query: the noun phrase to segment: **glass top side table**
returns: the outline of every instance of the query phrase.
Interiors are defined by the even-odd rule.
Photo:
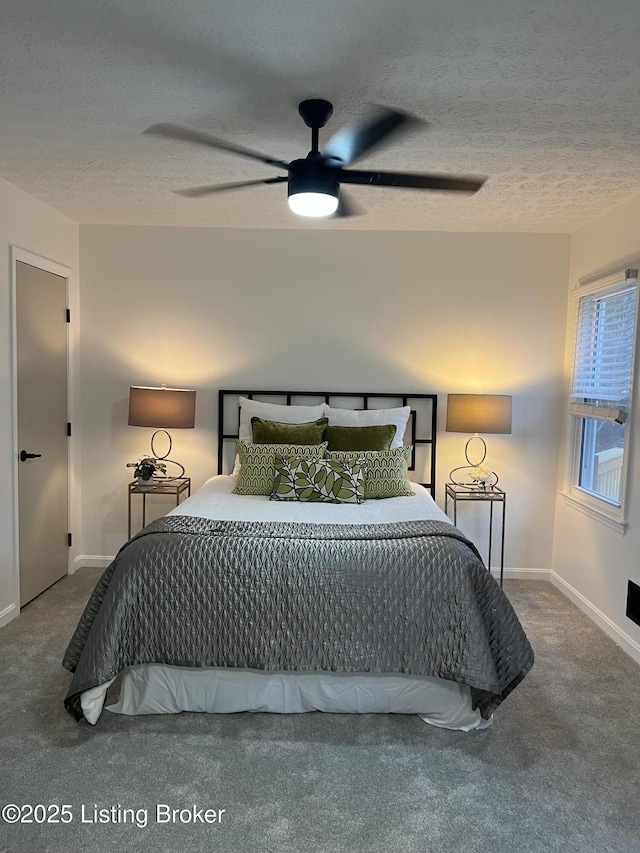
[[[146,498],[150,495],[168,495],[175,496],[176,500],[176,507],[180,504],[181,499],[183,495],[190,496],[191,481],[190,477],[182,477],[170,480],[159,479],[153,480],[153,488],[140,489],[136,479],[128,484],[128,538],[131,539],[132,521],[132,495],[142,495],[142,527],[146,527]]]
[[[445,513],[449,516],[449,502],[453,504],[453,522],[457,527],[457,515],[458,503],[469,501],[485,502],[489,504],[489,531],[487,569],[491,572],[494,504],[499,503],[502,509],[501,518],[500,557],[500,586],[503,586],[504,565],[505,520],[506,514],[506,492],[497,486],[490,487],[486,489],[474,486],[468,486],[445,483]]]

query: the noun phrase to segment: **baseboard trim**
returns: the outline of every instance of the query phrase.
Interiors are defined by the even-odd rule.
[[[75,567],[74,572],[83,567],[90,568],[105,568],[110,565],[114,558],[113,556],[87,555],[78,555],[74,561]]]
[[[14,619],[19,615],[19,609],[16,604],[12,604],[0,611],[0,627],[2,627],[10,622]]]
[[[551,569],[549,573],[549,578],[554,585],[585,613],[618,645],[637,663],[640,664],[640,644],[627,634],[597,607],[557,573]]]
[[[550,578],[550,573],[548,569],[536,568],[504,568],[504,579],[511,579],[534,580],[548,581]],[[500,572],[499,568],[493,567],[490,573],[499,580]]]

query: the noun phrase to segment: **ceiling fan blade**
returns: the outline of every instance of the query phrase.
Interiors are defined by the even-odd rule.
[[[341,183],[391,187],[475,193],[485,184],[486,178],[470,177],[457,177],[424,173],[379,172],[369,171],[347,170],[341,169],[339,179]]]
[[[338,207],[334,217],[339,218],[362,215],[363,211],[361,207],[355,203],[351,197],[341,189],[340,191]]]
[[[346,166],[354,162],[380,144],[392,133],[402,128],[407,130],[411,126],[417,124],[420,120],[406,113],[384,107],[379,107],[374,115],[361,122],[347,125],[340,129],[328,142],[324,151],[324,159],[332,162],[336,162]]]
[[[207,133],[177,125],[165,123],[152,125],[143,132],[147,134],[183,141],[215,148],[262,162],[278,168],[288,169],[288,164],[283,161],[238,145],[227,142]]]
[[[174,193],[184,197],[191,198],[201,197],[219,192],[252,186],[262,184],[271,184],[287,182],[288,178],[284,176],[278,176],[271,178],[221,184],[196,187],[173,191]]]

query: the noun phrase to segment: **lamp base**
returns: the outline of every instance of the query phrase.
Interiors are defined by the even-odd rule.
[[[150,445],[153,457],[160,461],[172,464],[178,467],[179,471],[178,475],[160,477],[157,479],[170,480],[174,480],[179,479],[185,476],[185,469],[183,465],[175,460],[168,458],[172,448],[172,438],[166,429],[157,429],[152,436]],[[154,444],[155,440],[159,433],[164,433],[168,440],[168,447],[167,451],[163,456],[156,451]]]
[[[474,479],[473,472],[478,466],[471,465],[467,466],[460,466],[451,470],[449,474],[449,482],[455,485],[467,487],[492,488],[498,484],[499,478],[495,472],[491,472],[491,476],[490,480],[482,480]],[[468,477],[468,481],[463,481],[459,478],[458,472],[468,472],[466,476]]]
[[[469,466],[476,467],[482,464],[486,458],[487,451],[486,442],[476,433],[467,440],[464,451],[465,457]],[[473,440],[476,440],[480,442],[482,446],[482,455],[480,459],[473,461],[469,458],[469,448]]]
[[[468,439],[465,445],[464,453],[468,464],[464,466],[459,466],[451,470],[449,474],[449,482],[455,485],[461,486],[491,488],[497,485],[499,481],[498,475],[492,471],[489,480],[477,478],[479,477],[474,478],[473,474],[482,464],[486,458],[487,452],[486,442],[477,434]],[[481,441],[482,449],[482,455],[478,461],[471,461],[469,454],[470,443],[475,440]],[[468,481],[464,482],[457,478],[459,472],[467,472]]]

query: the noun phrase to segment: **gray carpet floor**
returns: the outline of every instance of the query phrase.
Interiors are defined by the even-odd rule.
[[[0,630],[0,804],[71,804],[73,822],[54,825],[0,823],[1,851],[213,851],[254,853],[388,853],[392,851],[509,851],[640,852],[640,668],[559,592],[546,582],[508,581],[505,586],[535,649],[536,664],[525,680],[497,711],[492,729],[468,734],[435,729],[415,717],[376,715],[183,715],[128,718],[105,712],[96,727],[74,722],[61,705],[71,676],[60,667],[64,649],[100,571],[84,569],[57,584],[25,608],[19,619]],[[154,817],[156,803],[178,808],[225,808],[221,824],[157,824]],[[115,806],[147,810],[149,823],[81,823],[81,806],[90,818],[95,804],[103,810]]]

